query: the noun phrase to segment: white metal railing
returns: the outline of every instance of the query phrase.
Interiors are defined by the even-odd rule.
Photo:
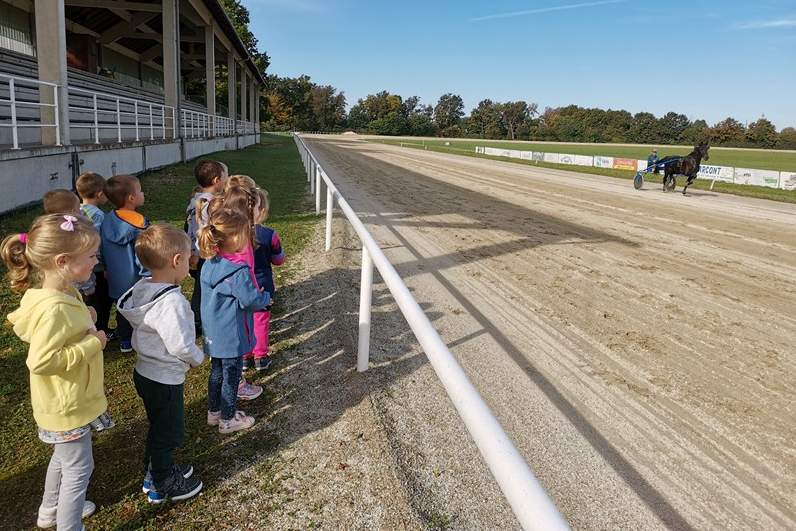
[[[178,113],[174,107],[154,102],[68,86],[68,125],[59,124],[59,92],[64,89],[57,84],[8,74],[0,73],[0,94],[7,86],[8,98],[0,97],[0,128],[9,128],[11,132],[11,144],[14,149],[20,149],[20,129],[25,128],[54,128],[55,144],[61,146],[62,126],[70,130],[85,131],[81,138],[87,137],[96,144],[111,142],[176,139],[179,135],[185,138],[204,138],[242,134],[253,134],[259,132],[259,124],[186,109],[180,109],[181,135],[176,126]],[[52,109],[52,123],[43,123],[42,109]],[[52,103],[45,103],[45,91],[52,90]]]
[[[326,182],[326,207],[325,250],[330,251],[334,200],[362,241],[362,258],[357,369],[361,373],[368,369],[369,357],[373,268],[376,267],[439,378],[522,527],[527,530],[562,530],[569,529],[567,524],[474,386],[435,329],[393,266],[355,212],[338,190],[301,137],[294,133],[294,139],[306,170],[311,193],[315,194],[316,214],[321,212],[321,182]]]
[[[101,144],[101,132],[107,130],[115,131],[117,143],[126,140],[157,139],[166,140],[167,134],[176,139],[175,119],[176,113],[173,107],[146,101],[73,87],[69,87],[69,96],[76,101],[69,104],[70,122],[70,129],[89,129],[95,144]]]
[[[7,100],[0,98],[0,106],[9,106],[10,123],[0,123],[0,127],[11,128],[13,149],[19,149],[19,128],[54,128],[56,145],[61,145],[61,131],[59,121],[59,110],[58,85],[53,83],[0,73],[0,83],[7,83],[9,96]],[[52,108],[53,124],[46,124],[41,122],[41,117],[37,116],[37,120],[25,120],[21,122],[18,120],[20,108]],[[38,101],[32,101],[18,98],[17,89],[21,86],[38,90]],[[52,90],[52,103],[42,103],[42,92],[45,87]]]

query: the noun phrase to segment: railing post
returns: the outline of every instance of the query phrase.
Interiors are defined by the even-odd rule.
[[[176,126],[177,126],[176,119],[176,110],[173,106],[171,109],[172,121],[173,140],[177,138],[179,133]],[[164,108],[164,113],[165,111],[165,106]]]
[[[149,104],[149,113],[150,135],[150,140],[153,141],[154,139],[154,130],[153,117],[152,104]]]
[[[121,132],[120,109],[120,102],[119,97],[116,97],[116,106],[117,128],[117,140],[120,144],[122,140],[121,136]]]
[[[332,233],[333,209],[333,201],[334,199],[332,189],[327,182],[326,212],[325,242],[325,251],[329,251],[331,249]]]
[[[139,123],[138,116],[138,107],[137,100],[134,100],[134,106],[135,128],[135,140],[136,142],[140,141]]]
[[[161,106],[162,112],[162,139],[165,140],[166,138],[166,129],[165,118],[166,120],[165,113],[165,106]]]
[[[11,110],[12,139],[13,141],[13,149],[19,149],[18,140],[17,118],[16,111],[15,91],[14,84],[14,78],[9,78],[9,95]],[[57,102],[57,98],[53,101]],[[56,114],[57,117],[57,111]]]
[[[370,330],[371,318],[372,287],[373,275],[373,262],[363,241],[362,254],[362,260],[359,315],[359,329],[357,359],[357,372],[363,372],[367,371],[369,363]]]
[[[316,181],[314,175],[314,165],[313,160],[309,157],[309,163],[307,169],[308,175],[310,179],[310,193],[315,195],[316,189],[315,190]]]
[[[320,168],[316,163],[315,168],[315,179],[316,185],[315,183],[316,205],[316,215],[320,215],[321,197],[321,170]]]
[[[61,146],[61,134],[60,127],[59,106],[58,85],[53,85],[54,116],[55,142],[56,146]],[[66,112],[68,117],[68,100],[67,103],[67,108]]]
[[[99,137],[98,130],[99,132],[98,123],[98,118],[97,99],[97,95],[93,93],[93,104],[94,118],[95,140],[95,144],[99,144]]]

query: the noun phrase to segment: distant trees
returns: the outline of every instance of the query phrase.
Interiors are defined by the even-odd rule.
[[[289,130],[298,130],[311,131],[320,130],[329,131],[340,130],[346,125],[346,100],[344,94],[330,85],[316,85],[307,75],[296,78],[283,78],[269,74],[266,78],[266,91],[261,110],[261,117],[266,129],[278,131]]]

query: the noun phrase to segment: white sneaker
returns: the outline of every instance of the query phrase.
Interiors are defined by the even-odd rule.
[[[50,509],[45,509],[40,506],[38,513],[37,526],[38,527],[43,529],[55,527],[56,523],[57,507]],[[81,516],[82,518],[86,518],[92,515],[96,510],[96,506],[93,502],[86,500],[84,503],[83,510]]]
[[[210,426],[216,426],[219,424],[220,416],[221,412],[219,411],[208,411],[207,416],[207,424]]]
[[[233,418],[228,420],[220,419],[219,424],[219,432],[222,434],[227,434],[251,428],[255,423],[255,419],[241,411],[237,411]]]

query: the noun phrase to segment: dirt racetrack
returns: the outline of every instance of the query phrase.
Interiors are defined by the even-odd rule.
[[[796,517],[796,205],[695,191],[689,196],[662,193],[656,184],[635,192],[630,181],[422,151],[335,137],[307,137],[308,144],[374,235],[574,529],[795,529]],[[455,528],[513,528],[517,525],[427,364],[423,364],[407,328],[389,307],[388,294],[376,286],[373,336],[375,372],[387,383],[372,399],[390,436],[400,474],[418,512]],[[358,261],[357,240],[343,221],[335,221],[335,250],[350,268]]]

